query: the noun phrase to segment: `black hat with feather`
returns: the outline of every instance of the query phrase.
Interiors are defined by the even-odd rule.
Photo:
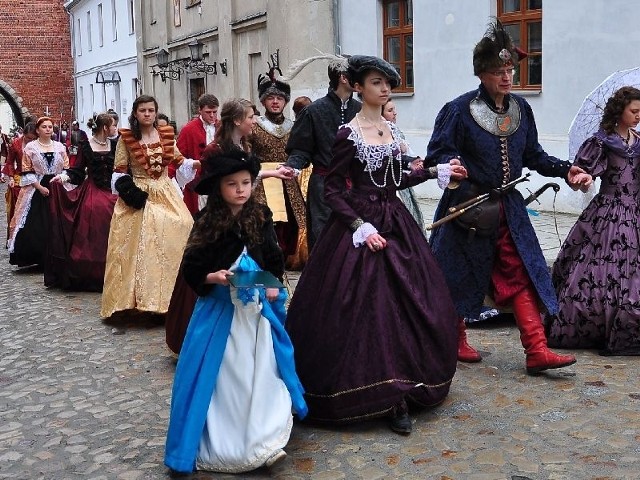
[[[514,45],[512,39],[499,20],[496,19],[490,24],[482,39],[476,45],[473,52],[473,59],[474,75],[477,76],[483,72],[504,67],[514,67],[516,63],[527,57],[527,53]]]
[[[291,89],[290,85],[276,78],[276,72],[282,77],[282,73],[279,67],[279,49],[276,53],[271,55],[271,62],[268,62],[269,70],[266,75],[261,73],[258,77],[258,89],[260,102],[262,102],[270,95],[276,95],[284,97],[287,103],[290,101]]]

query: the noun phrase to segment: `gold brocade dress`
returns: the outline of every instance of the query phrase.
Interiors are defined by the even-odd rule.
[[[161,139],[160,143],[145,145],[136,140],[129,129],[120,129],[121,137],[116,148],[114,171],[120,173],[130,173],[136,185],[149,194],[145,206],[139,210],[126,205],[121,198],[117,200],[110,226],[101,312],[102,317],[109,317],[116,312],[130,309],[163,314],[167,311],[182,256],[193,222],[192,217],[167,174],[167,165],[174,163],[179,166],[184,159],[175,146],[172,127],[157,127]]]

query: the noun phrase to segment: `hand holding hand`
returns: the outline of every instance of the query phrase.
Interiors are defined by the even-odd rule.
[[[409,164],[412,171],[421,170],[423,169],[423,159],[419,157],[418,157]]]
[[[295,173],[294,169],[288,166],[284,165],[279,165],[276,171],[285,176],[286,178],[284,179],[291,179],[295,177]]]
[[[576,190],[580,189],[581,191],[586,192],[592,184],[593,180],[592,176],[588,174],[581,168],[577,166],[571,166],[567,178],[568,182],[572,189]]]
[[[465,167],[461,163],[459,158],[452,158],[449,163],[451,170],[451,179],[459,181],[467,178],[467,172]]]
[[[382,250],[386,248],[387,242],[381,235],[377,233],[372,233],[374,234],[369,235],[365,241],[366,244],[369,249],[374,252]]]

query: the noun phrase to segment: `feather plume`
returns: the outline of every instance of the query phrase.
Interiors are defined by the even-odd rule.
[[[330,66],[338,67],[346,71],[347,67],[347,58],[345,57],[333,54],[321,54],[315,56],[309,57],[305,59],[294,62],[289,68],[284,76],[279,79],[282,81],[288,83],[294,78],[309,64],[317,60],[330,60]]]

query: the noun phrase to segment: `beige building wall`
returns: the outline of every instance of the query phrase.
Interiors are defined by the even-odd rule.
[[[203,91],[216,95],[222,101],[234,97],[245,97],[257,103],[257,76],[267,72],[270,55],[279,49],[281,69],[285,75],[290,65],[298,60],[323,53],[332,53],[336,50],[333,14],[336,2],[331,0],[200,0],[143,0],[136,2],[136,25],[138,48],[138,59],[142,92],[155,96],[159,103],[161,112],[165,113],[181,127],[197,112],[191,102]],[[188,44],[195,39],[203,43],[206,63],[217,62],[217,75],[193,74],[181,74],[179,79],[162,81],[161,76],[152,74],[152,67],[157,65],[156,54],[161,48],[168,51],[170,60],[189,58]],[[303,70],[292,82],[292,97],[307,95],[314,99],[325,94],[327,88],[326,61],[318,61]],[[220,63],[226,61],[227,75],[221,73]]]

